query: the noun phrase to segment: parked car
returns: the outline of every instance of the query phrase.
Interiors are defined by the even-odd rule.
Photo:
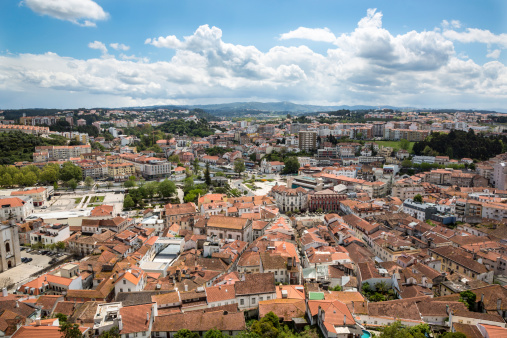
[[[27,262],[27,258],[26,257],[22,257],[21,260],[22,264],[23,263]]]
[[[34,259],[31,258],[27,258],[27,262],[30,262]]]

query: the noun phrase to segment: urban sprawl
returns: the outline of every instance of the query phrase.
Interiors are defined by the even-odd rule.
[[[507,337],[507,128],[502,114],[454,111],[405,112],[388,109],[326,112],[303,115],[261,113],[223,118],[200,110],[166,109],[80,110],[56,111],[48,115],[0,112],[0,337],[27,337],[218,338],[226,336],[255,337],[447,337]]]

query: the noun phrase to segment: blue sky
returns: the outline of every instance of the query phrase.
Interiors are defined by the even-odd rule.
[[[354,104],[470,108],[507,108],[507,4],[503,1],[237,1],[103,0],[0,0],[0,109],[28,107],[106,107],[160,104],[212,103],[240,101],[287,101],[325,105]]]

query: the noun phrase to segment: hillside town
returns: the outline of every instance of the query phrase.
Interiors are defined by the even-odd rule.
[[[387,328],[415,337],[507,337],[507,128],[502,114],[471,112],[374,110],[358,112],[348,110],[301,115],[247,114],[235,118],[213,116],[201,110],[159,109],[72,110],[43,115],[24,114],[16,118],[0,113],[0,289],[0,335],[4,337],[145,337],[162,338],[242,336],[257,337],[367,338],[385,334]]]

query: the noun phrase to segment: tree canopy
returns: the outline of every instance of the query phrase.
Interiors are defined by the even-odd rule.
[[[486,160],[497,155],[505,151],[504,146],[507,140],[507,136],[489,137],[481,135],[477,135],[471,128],[468,132],[456,130],[451,130],[448,134],[444,133],[433,133],[423,141],[414,143],[413,152],[417,155],[440,155],[458,159],[465,158],[469,158],[482,160]]]

